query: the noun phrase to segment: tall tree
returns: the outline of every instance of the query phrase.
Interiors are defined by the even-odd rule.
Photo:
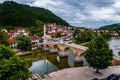
[[[104,38],[105,39],[107,40],[111,38],[111,34],[109,33],[103,33],[101,34]]]
[[[43,37],[43,29],[44,23],[42,21],[38,20],[34,23],[36,23],[36,26],[31,26],[27,29],[30,31],[30,35],[32,35],[36,34],[41,37],[42,35]],[[37,27],[37,28],[36,29],[36,27]]]
[[[27,36],[23,35],[19,35],[16,37],[17,41],[17,48],[22,50],[23,51],[27,51],[31,50],[31,39]]]
[[[3,45],[7,46],[11,43],[8,42],[8,38],[9,38],[6,32],[2,31],[0,31],[0,44],[5,44]]]
[[[5,46],[0,44],[0,80],[23,80],[27,79],[30,75],[31,74],[28,69],[29,68],[31,64],[28,63],[29,60],[23,60],[19,58],[19,57],[14,54],[16,53],[9,48],[10,47],[5,47]]]
[[[77,28],[76,27],[74,28],[73,37],[76,38],[77,32]]]
[[[86,30],[81,33],[80,41],[83,42],[90,42],[88,41],[92,40],[93,36],[93,32],[90,30]]]
[[[73,33],[74,41],[75,44],[80,44],[81,43],[80,39],[81,37],[81,33],[80,29],[76,28],[75,28]]]
[[[89,44],[89,49],[86,51],[84,56],[91,67],[95,68],[97,73],[99,72],[99,69],[103,69],[106,68],[111,65],[112,55],[112,51],[109,47],[108,43],[107,42],[103,37],[103,35],[102,37],[101,35],[97,37],[92,40],[91,41]]]
[[[76,33],[78,33],[75,35],[77,35],[75,39],[75,43],[78,44],[85,42],[89,42],[94,36],[94,33],[90,30],[81,31],[78,29]]]

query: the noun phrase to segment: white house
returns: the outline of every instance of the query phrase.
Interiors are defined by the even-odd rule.
[[[39,45],[39,44],[44,40],[36,35],[33,36],[28,36],[32,39],[31,40],[32,47],[38,47]]]
[[[9,31],[8,33],[9,37],[12,37],[13,38],[21,34],[26,35],[24,36],[29,36],[29,31],[28,31],[21,27],[20,27],[18,28],[17,28],[14,30]]]

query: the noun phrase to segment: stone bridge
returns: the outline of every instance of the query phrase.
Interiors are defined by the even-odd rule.
[[[79,45],[64,43],[43,43],[39,46],[43,49],[41,50],[47,51],[53,53],[57,52],[56,53],[61,57],[64,57],[70,55],[74,55],[75,57],[76,62],[78,60],[80,60],[80,58],[86,50],[88,48],[80,45]]]

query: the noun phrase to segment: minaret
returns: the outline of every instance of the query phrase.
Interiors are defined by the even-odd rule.
[[[46,41],[45,39],[46,35],[46,25],[44,23],[44,44]]]
[[[44,23],[44,38],[46,35],[46,25]]]

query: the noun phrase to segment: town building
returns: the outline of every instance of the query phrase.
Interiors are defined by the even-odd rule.
[[[30,37],[31,41],[31,46],[34,47],[38,47],[39,45],[39,44],[44,40],[36,35],[32,36],[30,36],[29,35],[29,31],[28,31],[25,29],[21,27],[18,28],[14,29],[15,30],[10,30],[8,33],[9,39],[8,40],[10,43],[10,47],[14,48],[17,47],[17,42],[16,38],[17,36],[23,34],[21,35],[29,36],[29,37]]]
[[[15,48],[17,45],[17,40],[16,39],[11,37],[11,38],[8,39],[8,42],[10,42],[10,46],[11,48]]]
[[[11,30],[8,32],[8,36],[14,38],[19,35],[21,34],[27,36],[29,36],[29,31],[28,31],[25,29],[21,27],[17,28],[13,30]]]
[[[29,36],[31,40],[32,47],[37,47],[41,44],[40,43],[44,42],[42,41],[44,40],[36,35],[32,36]]]

